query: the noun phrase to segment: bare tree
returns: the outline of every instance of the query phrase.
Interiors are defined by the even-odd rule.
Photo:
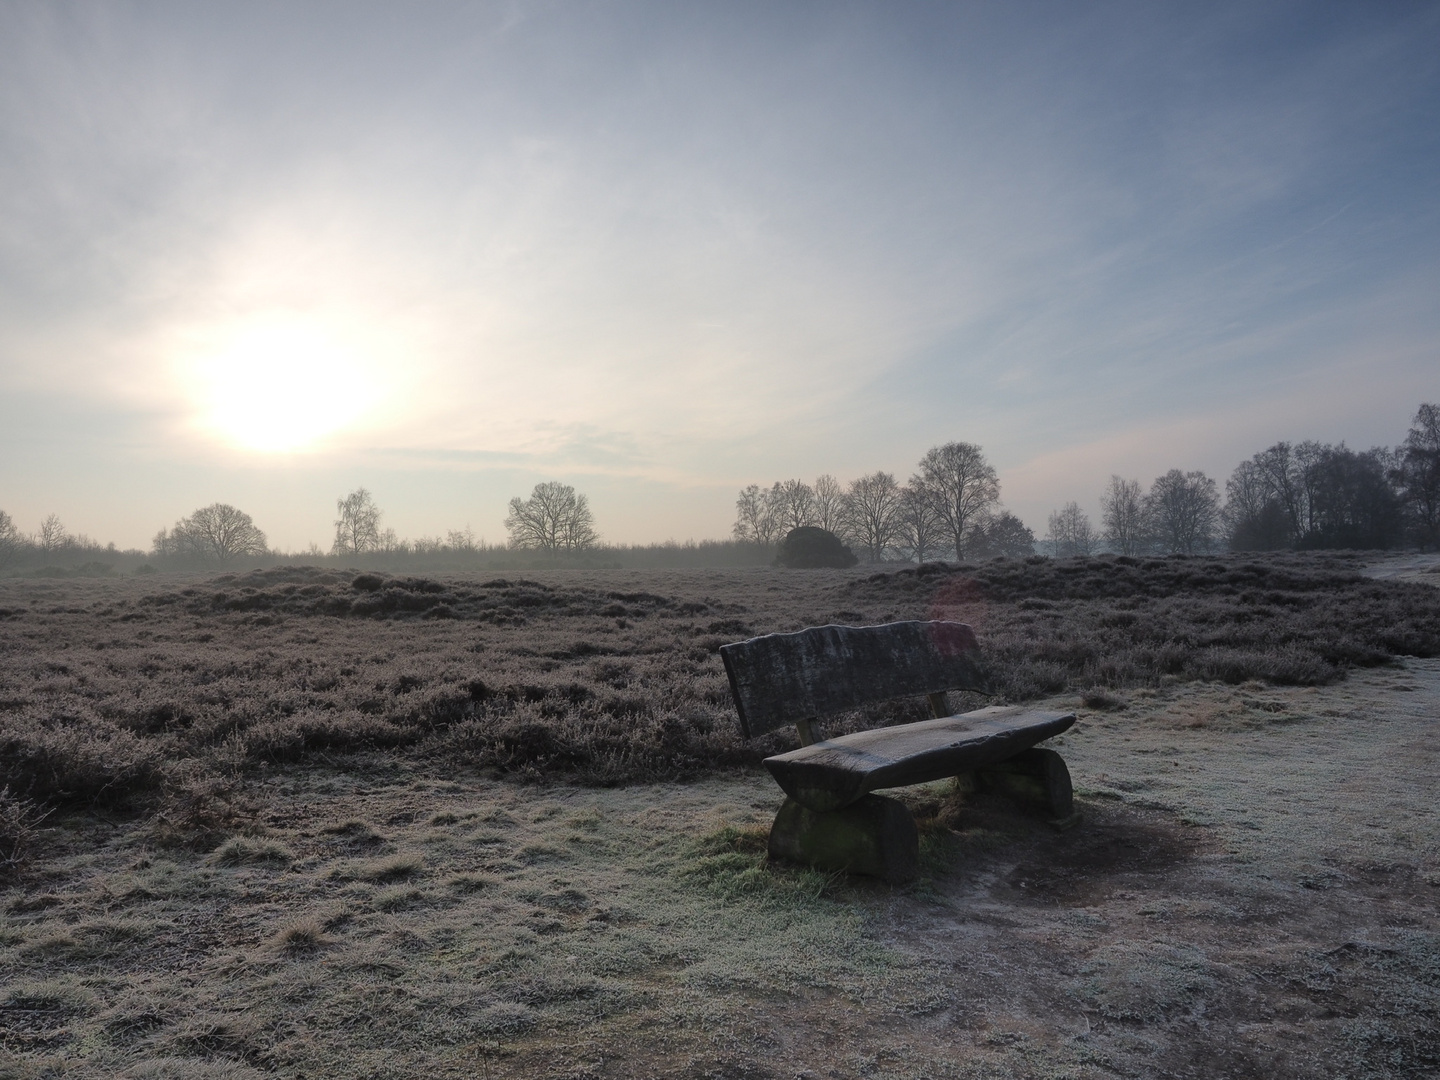
[[[778,529],[777,518],[771,505],[771,493],[752,483],[740,492],[736,502],[737,517],[733,530],[736,539],[745,542],[768,544],[775,542]]]
[[[1264,484],[1266,499],[1276,502],[1286,522],[1286,543],[1295,544],[1308,528],[1308,502],[1301,458],[1290,443],[1282,441],[1255,455],[1250,459],[1255,472]],[[1307,461],[1312,456],[1309,451],[1316,443],[1303,444],[1306,449],[1304,456]]]
[[[988,464],[979,446],[963,442],[952,442],[929,450],[920,462],[920,478],[930,503],[950,534],[958,558],[965,558],[970,531],[983,520],[999,500],[998,477],[993,467]]]
[[[551,481],[537,484],[528,500],[512,498],[505,523],[513,547],[553,552],[585,550],[595,545],[599,538],[586,495],[576,493],[572,486]]]
[[[223,563],[242,555],[264,555],[268,549],[265,534],[255,526],[249,515],[228,504],[216,503],[198,510],[176,523],[170,534],[169,540],[176,554],[195,558],[208,562],[213,560]]]
[[[1238,551],[1273,550],[1285,547],[1293,540],[1292,517],[1282,496],[1278,494],[1265,458],[1272,451],[1267,451],[1239,464],[1226,483],[1226,498],[1222,519],[1231,548]]]
[[[813,487],[814,497],[814,525],[840,536],[844,526],[845,493],[839,482],[831,474],[823,474],[817,478]]]
[[[902,489],[897,516],[897,538],[917,563],[923,563],[944,553],[945,526],[916,477]]]
[[[410,549],[410,544],[398,536],[393,528],[388,527],[380,531],[376,550],[384,554],[407,553]]]
[[[1092,526],[1089,518],[1075,501],[1069,501],[1060,511],[1051,513],[1048,520],[1049,537],[1055,557],[1064,557],[1093,554],[1099,539]]]
[[[380,545],[379,524],[382,514],[368,491],[361,487],[336,502],[338,517],[333,524],[336,531],[332,552],[337,555],[356,555],[378,549]]]
[[[23,544],[23,539],[9,514],[0,509],[0,567],[6,566],[17,557]]]
[[[795,528],[814,526],[816,522],[815,504],[816,500],[815,491],[800,479],[792,479],[782,482],[778,482],[772,487],[769,498],[770,506],[777,520],[777,535],[784,534]]]
[[[1310,526],[1300,543],[1305,547],[1389,548],[1402,540],[1404,527],[1401,498],[1390,484],[1390,477],[1399,470],[1396,455],[1383,447],[1361,452],[1354,451],[1342,444],[1323,446],[1308,467],[1306,474]]]
[[[870,562],[878,562],[898,535],[901,489],[893,474],[878,471],[851,482],[847,495],[847,532],[865,549]]]
[[[1156,479],[1145,499],[1146,516],[1159,544],[1170,553],[1194,554],[1211,549],[1220,521],[1220,506],[1217,485],[1201,471],[1184,472],[1173,469]]]
[[[1144,517],[1142,489],[1138,480],[1126,480],[1112,473],[1107,489],[1101,497],[1102,519],[1105,540],[1124,555],[1131,556],[1139,553],[1143,545]]]
[[[1420,405],[1402,449],[1403,456],[1399,471],[1400,487],[1406,502],[1416,539],[1425,547],[1440,546],[1440,406],[1429,403]]]
[[[46,555],[53,555],[68,545],[71,540],[58,515],[52,513],[43,520],[35,539],[35,546]]]
[[[468,525],[462,530],[448,530],[446,538],[446,547],[456,552],[471,553],[477,549],[475,537],[472,529]]]
[[[1295,543],[1299,545],[1319,528],[1318,511],[1325,498],[1322,489],[1325,483],[1324,475],[1328,446],[1313,440],[1307,440],[1292,447],[1292,471],[1298,491],[1299,524],[1295,536]]]

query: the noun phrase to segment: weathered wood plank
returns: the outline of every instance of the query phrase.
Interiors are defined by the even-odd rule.
[[[954,689],[984,690],[986,682],[979,660],[978,644],[970,627],[962,623],[913,621],[866,627],[822,626],[787,634],[767,635],[720,647],[745,737],[754,737],[804,718],[820,717],[863,705],[904,696],[936,693]]]
[[[1067,730],[1076,721],[1073,713],[1038,712],[1018,707],[995,706],[951,717],[853,733],[768,758],[763,762],[785,792],[808,809],[823,813],[852,804],[870,791],[932,781],[979,769],[1009,759],[1044,740]]]

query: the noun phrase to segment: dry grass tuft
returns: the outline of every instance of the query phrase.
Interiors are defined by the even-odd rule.
[[[314,953],[333,945],[334,941],[327,935],[325,926],[318,919],[308,918],[286,923],[271,939],[270,945],[278,951],[292,955],[305,955]]]
[[[287,866],[294,860],[294,852],[278,841],[245,837],[233,837],[222,844],[212,854],[211,859],[216,865],[227,866],[258,865]]]
[[[1081,701],[1085,708],[1100,711],[1122,711],[1128,707],[1129,703],[1126,699],[1103,688],[1094,688],[1081,693]]]
[[[422,874],[425,868],[425,855],[415,852],[402,852],[389,857],[372,861],[359,867],[358,876],[365,880],[380,883],[385,883],[409,880]]]
[[[494,878],[484,875],[465,873],[451,875],[445,880],[444,884],[451,889],[462,894],[468,894],[477,893],[493,887],[497,884]]]

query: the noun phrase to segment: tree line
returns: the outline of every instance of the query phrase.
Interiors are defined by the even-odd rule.
[[[813,526],[833,532],[869,561],[967,559],[1034,554],[1034,532],[1001,505],[999,478],[978,445],[954,441],[928,450],[906,483],[881,470],[842,484],[832,476],[749,485],[738,493],[732,541],[611,547],[602,544],[587,497],[557,480],[538,483],[528,498],[512,497],[508,507],[506,544],[490,546],[467,528],[407,541],[382,524],[384,514],[364,487],[337,499],[333,544],[294,554],[276,552],[248,514],[229,504],[214,502],[155,534],[150,551],[124,551],[69,532],[56,514],[47,515],[34,534],[22,534],[9,514],[0,509],[0,570],[71,563],[75,572],[106,572],[121,562],[140,570],[151,564],[195,568],[258,559],[448,560],[457,564],[521,553],[541,558],[599,558],[608,565],[745,565],[767,561],[765,554],[794,527]],[[1052,555],[1089,555],[1103,549],[1123,554],[1330,548],[1440,547],[1440,405],[1421,404],[1402,445],[1355,451],[1341,444],[1279,442],[1239,463],[1225,484],[1223,498],[1218,484],[1203,472],[1171,469],[1145,489],[1138,480],[1113,475],[1101,496],[1098,526],[1075,501],[1050,514],[1044,546]]]
[[[829,474],[820,475],[813,485],[799,479],[774,482],[768,489],[752,483],[739,492],[733,535],[737,541],[769,546],[797,527],[818,527],[837,535],[871,563],[895,557],[922,562],[951,556],[966,559],[1033,554],[1035,541],[1032,530],[1000,505],[998,476],[978,445],[953,441],[927,450],[908,482],[901,484],[892,472],[878,471],[842,484]]]
[[[551,481],[536,484],[529,499],[511,498],[505,523],[509,547],[516,550],[574,554],[595,549],[600,539],[587,498],[569,485]],[[449,531],[446,536],[409,541],[398,538],[393,529],[380,529],[382,513],[367,490],[361,487],[338,501],[332,555],[395,554],[471,553],[490,549],[484,541],[477,541],[470,528]]]
[[[1097,529],[1075,501],[1050,515],[1046,542],[1054,555],[1085,555],[1104,548],[1123,554],[1324,549],[1329,548],[1384,549],[1409,544],[1424,548],[1440,547],[1440,405],[1421,404],[1403,444],[1357,451],[1341,444],[1279,442],[1240,463],[1226,482],[1223,501],[1217,483],[1201,471],[1170,470],[1145,490],[1137,480],[1113,475],[1100,500],[1101,522]]]

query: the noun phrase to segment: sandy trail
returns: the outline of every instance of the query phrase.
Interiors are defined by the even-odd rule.
[[[1440,1066],[1440,819],[1435,810],[1440,661],[1405,660],[1399,667],[1357,673],[1342,685],[1321,689],[1189,687],[1136,696],[1124,712],[1089,716],[1060,742],[1090,816],[1085,827],[1059,837],[1040,837],[983,855],[945,879],[933,907],[899,899],[885,913],[883,935],[924,959],[955,998],[929,1030],[948,1043],[956,1025],[970,1028],[995,1069],[1043,1073],[1037,1062],[1073,1075],[1276,1076],[1429,1076]],[[1016,1069],[1015,1048],[1031,1048],[1031,1065]]]

